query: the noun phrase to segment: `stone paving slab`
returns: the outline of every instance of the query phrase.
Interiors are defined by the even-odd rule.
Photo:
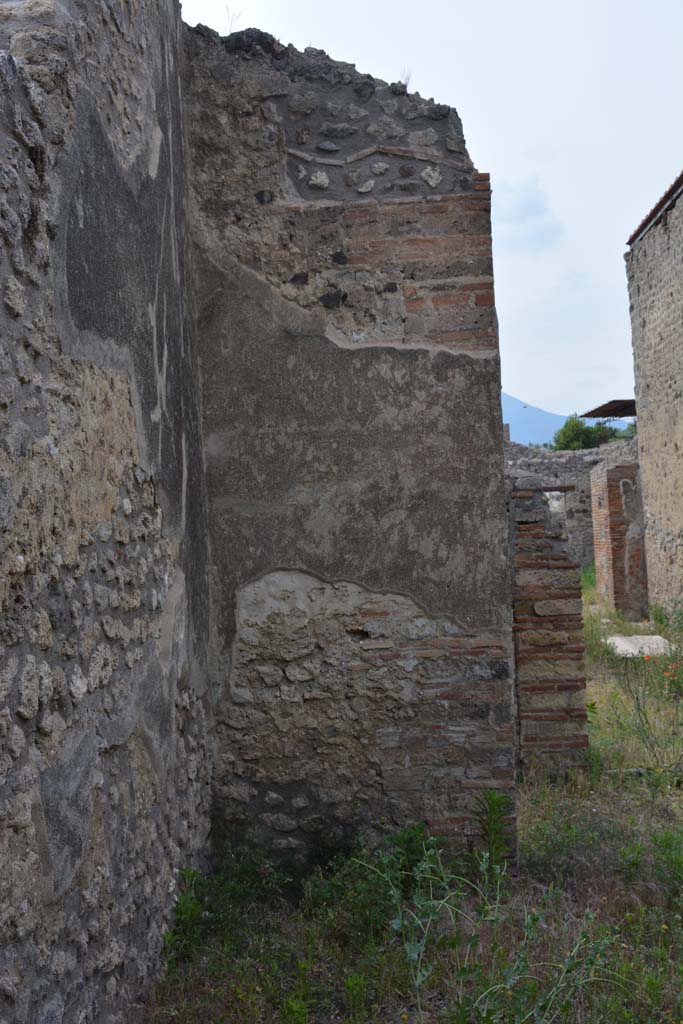
[[[630,636],[614,635],[606,638],[606,642],[613,652],[622,657],[634,657],[646,655],[655,656],[667,655],[673,653],[673,647],[665,638],[658,635],[634,635]]]

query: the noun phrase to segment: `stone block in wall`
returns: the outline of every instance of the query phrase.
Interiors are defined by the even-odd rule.
[[[613,466],[597,465],[591,473],[592,507],[597,592],[599,596],[611,609],[621,612],[625,617],[636,620],[644,618],[648,609],[648,597],[644,526],[638,463]]]
[[[524,476],[511,481],[510,504],[511,541],[513,563],[513,610],[519,759],[522,770],[535,764],[556,770],[583,762],[587,746],[582,608],[579,567],[567,551],[567,538],[562,526],[552,514],[540,480]]]

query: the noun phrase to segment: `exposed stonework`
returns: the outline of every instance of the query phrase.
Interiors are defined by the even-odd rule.
[[[7,3],[0,10],[0,700],[0,1018],[6,1024],[79,1024],[124,1021],[128,1002],[142,992],[160,963],[163,933],[172,911],[175,874],[205,843],[209,807],[208,710],[203,702],[206,564],[198,428],[185,293],[183,159],[177,76],[177,11],[173,3],[108,4],[68,1]]]
[[[473,800],[484,787],[512,791],[514,785],[513,728],[507,645],[495,637],[467,637],[457,623],[432,618],[405,596],[374,594],[350,582],[326,583],[300,572],[274,572],[244,587],[237,601],[237,634],[231,675],[217,714],[220,740],[217,768],[217,792],[221,814],[227,821],[255,823],[257,836],[277,850],[292,851],[301,858],[313,850],[335,849],[363,829],[368,835],[409,820],[425,820],[436,833],[462,838],[476,833]]]
[[[303,55],[250,31],[224,41],[202,30],[188,35],[191,59],[187,86],[192,162],[191,186],[212,562],[213,678],[221,695],[217,790],[228,815],[256,819],[262,836],[301,852],[313,851],[322,837],[383,819],[398,824],[420,816],[456,838],[471,832],[472,789],[493,786],[512,792],[514,784],[514,698],[498,358],[491,255],[488,179],[472,171],[456,113],[370,78],[313,50]],[[366,607],[384,612],[368,629]],[[297,816],[292,804],[299,794],[309,803]],[[365,630],[381,647],[362,647]],[[375,173],[371,200],[362,185]]]
[[[584,758],[587,746],[582,606],[579,568],[569,555],[563,527],[552,514],[540,479],[522,477],[511,481],[511,539],[513,559],[513,598],[517,694],[519,721],[519,757],[523,769],[533,764],[562,768],[579,762]]]
[[[454,109],[405,94],[404,86],[389,86],[311,49],[302,54],[257,32],[239,33],[223,41],[206,29],[190,33],[194,237],[202,237],[209,258],[221,268],[239,260],[292,304],[309,312],[316,330],[342,346],[356,349],[370,345],[405,346],[497,356],[490,235],[490,201],[487,175],[477,175],[466,152],[460,121]],[[419,172],[427,160],[440,169],[438,187],[425,181]],[[363,187],[381,165],[370,199]],[[319,198],[323,177],[330,180],[323,199]]]
[[[683,477],[683,335],[683,276],[680,269],[683,256],[683,205],[679,199],[668,204],[632,242],[626,257],[630,303],[638,425],[638,442],[645,524],[647,566],[650,602],[670,610],[683,599],[683,507],[679,484]]]
[[[594,551],[591,494],[591,470],[598,465],[637,462],[637,441],[630,440],[612,442],[598,448],[581,451],[557,451],[507,442],[505,446],[506,474],[510,477],[525,475],[540,478],[548,495],[552,512],[561,518],[567,536],[569,555],[581,566],[589,566],[594,560]]]
[[[592,501],[597,592],[600,598],[611,608],[622,612],[628,618],[641,620],[648,610],[648,593],[645,557],[643,516],[638,463],[608,467],[603,464],[596,466],[591,473]]]

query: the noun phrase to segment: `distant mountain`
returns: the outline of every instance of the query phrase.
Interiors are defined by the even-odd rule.
[[[542,410],[526,403],[503,392],[502,397],[503,422],[510,425],[510,440],[525,444],[540,444],[551,441],[554,434],[564,423],[567,417]]]
[[[537,408],[507,394],[502,392],[503,422],[510,425],[510,440],[525,444],[541,444],[552,441],[553,435],[566,421],[567,416],[553,413]],[[623,420],[608,421],[618,428],[623,428],[627,421]]]

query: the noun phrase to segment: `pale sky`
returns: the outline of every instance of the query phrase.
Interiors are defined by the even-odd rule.
[[[680,103],[683,96],[683,2],[679,0],[431,0],[347,0],[341,5],[313,0],[235,0],[183,0],[183,18],[190,24],[202,22],[222,33],[255,26],[301,49],[311,45],[391,83],[410,74],[409,90],[456,107],[462,119],[469,152],[477,168],[492,174],[494,263],[504,390],[527,402],[558,413],[579,412],[608,399],[632,396],[633,378],[624,254],[627,237],[683,168]]]

